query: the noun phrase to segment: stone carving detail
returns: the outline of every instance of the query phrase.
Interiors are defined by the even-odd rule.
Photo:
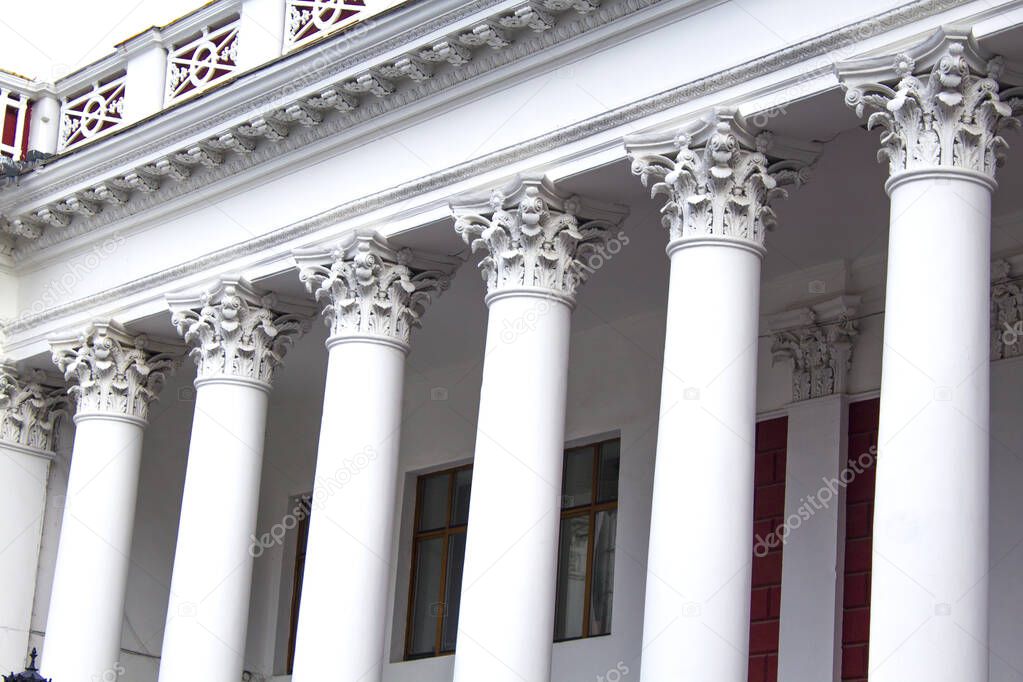
[[[269,384],[292,343],[309,328],[308,316],[293,306],[280,304],[274,294],[258,290],[242,278],[222,278],[217,284],[197,298],[168,296],[168,302],[172,311],[172,322],[191,349],[189,353],[198,367],[197,378],[220,377],[241,377]]]
[[[176,359],[171,353],[179,348],[171,344],[152,341],[144,335],[133,335],[117,322],[94,322],[80,335],[52,341],[53,361],[60,369],[69,385],[68,392],[77,405],[77,414],[98,412],[147,420],[149,404],[155,399],[164,382],[165,374],[176,365]]]
[[[774,362],[783,360],[792,362],[792,401],[799,401],[845,393],[848,373],[851,367],[853,350],[853,338],[858,334],[857,323],[852,318],[860,297],[841,296],[829,302],[776,315],[771,324],[773,330],[771,350]]]
[[[455,218],[455,230],[471,248],[472,252],[484,251],[488,254],[478,263],[490,295],[503,289],[522,287],[543,289],[572,298],[587,275],[586,258],[600,249],[611,236],[611,231],[627,213],[624,207],[601,205],[578,196],[563,197],[546,179],[518,180],[511,189],[493,191],[486,205],[472,204],[452,207]]]
[[[839,65],[838,70],[846,90],[845,102],[861,117],[868,111],[867,128],[883,128],[878,160],[887,158],[891,175],[910,170],[945,167],[975,171],[993,178],[1008,146],[1000,132],[1009,126],[1020,126],[1012,108],[1020,109],[1021,89],[1002,91],[999,81],[1006,68],[1001,57],[987,57],[981,54],[967,31],[940,33],[910,53],[898,55],[884,68],[874,60]]]
[[[0,441],[48,452],[54,449],[54,427],[59,416],[67,411],[68,401],[66,389],[46,386],[43,382],[45,377],[41,371],[22,377],[13,365],[0,364]]]
[[[1011,264],[1004,260],[997,260],[992,263],[991,313],[991,361],[1023,356],[1023,278],[1013,277]]]
[[[718,110],[713,117],[671,138],[662,135],[638,136],[626,140],[626,147],[632,159],[632,170],[650,190],[652,197],[662,196],[668,199],[662,210],[662,222],[669,230],[671,240],[712,236],[744,240],[759,246],[764,246],[765,232],[777,223],[770,203],[788,195],[782,185],[804,183],[818,150],[810,144],[799,148],[782,145],[767,131],[753,136],[734,110]]]
[[[322,312],[332,337],[359,335],[387,337],[408,345],[412,328],[418,327],[433,294],[446,290],[457,261],[446,257],[429,255],[407,249],[393,249],[382,236],[372,232],[359,232],[333,251],[318,249],[301,249],[294,252],[301,280],[317,301],[323,304]]]

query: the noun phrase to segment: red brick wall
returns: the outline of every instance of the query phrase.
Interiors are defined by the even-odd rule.
[[[753,555],[752,562],[751,616],[750,629],[749,682],[777,682],[780,603],[782,570],[782,546],[780,542],[762,556]],[[756,432],[754,494],[754,546],[758,537],[766,539],[783,523],[784,513],[787,417],[758,422]]]
[[[867,678],[868,644],[870,601],[872,526],[874,504],[875,470],[872,463],[867,470],[853,478],[846,490],[846,530],[843,599],[841,680],[851,682],[865,682]],[[879,400],[875,399],[850,404],[848,455],[850,462],[877,447],[879,408]]]

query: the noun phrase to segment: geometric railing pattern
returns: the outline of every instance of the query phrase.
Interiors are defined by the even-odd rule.
[[[287,52],[352,25],[371,16],[401,4],[406,0],[287,0],[284,52]]]
[[[200,36],[184,44],[174,47],[168,55],[167,80],[165,102],[170,103],[198,93],[234,72],[237,68],[238,30],[239,21],[236,19],[226,25],[214,30],[205,27]]]
[[[58,147],[60,152],[98,137],[119,125],[123,119],[125,88],[125,75],[121,74],[104,82],[94,84],[91,89],[73,99],[67,100],[62,103]]]

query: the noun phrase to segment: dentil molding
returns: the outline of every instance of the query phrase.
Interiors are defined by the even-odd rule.
[[[65,388],[46,385],[44,372],[37,371],[21,374],[12,363],[0,363],[0,442],[50,453],[54,448],[54,427],[60,415],[68,412],[68,397]]]
[[[220,377],[238,377],[269,384],[292,343],[308,330],[313,308],[279,300],[275,294],[258,289],[241,277],[221,277],[216,284],[198,296],[166,296],[172,315],[172,322],[191,349],[189,353],[197,365],[197,379]]]
[[[858,333],[856,322],[852,318],[860,301],[860,296],[842,295],[828,301],[774,315],[768,321],[772,334],[772,351],[774,363],[783,360],[792,362],[792,401],[800,401],[845,393],[847,389],[847,377],[852,364],[853,339]]]
[[[349,336],[369,336],[392,340],[408,347],[412,328],[420,326],[422,316],[434,293],[439,294],[448,288],[451,276],[460,261],[454,258],[407,249],[396,249],[385,239],[373,231],[357,231],[335,249],[310,248],[293,251],[300,278],[308,290],[322,306],[322,312],[332,339]]]
[[[76,404],[76,415],[91,414],[104,414],[144,421],[148,418],[149,405],[156,397],[162,387],[166,373],[176,366],[180,349],[178,345],[150,339],[144,335],[133,335],[116,321],[92,322],[82,333],[52,340],[53,362],[58,366],[69,386],[68,393]]]
[[[532,288],[551,292],[571,300],[587,275],[586,258],[597,251],[612,235],[612,231],[628,213],[627,207],[602,203],[575,195],[561,194],[547,178],[516,179],[509,187],[494,190],[486,201],[457,201],[451,206],[455,219],[455,230],[471,248],[473,253],[484,251],[487,255],[478,263],[489,295],[511,288]]]
[[[782,140],[765,131],[754,135],[734,109],[719,109],[709,118],[681,131],[628,137],[624,142],[632,161],[632,171],[651,192],[652,197],[662,196],[668,199],[662,209],[662,222],[669,230],[671,241],[713,236],[741,240],[763,249],[766,231],[774,226],[776,221],[771,205],[775,199],[788,196],[783,184],[800,184],[806,179],[810,165],[820,153],[820,145]]]
[[[846,90],[845,101],[860,117],[868,110],[867,129],[880,126],[883,130],[878,159],[887,158],[891,176],[907,171],[940,167],[962,169],[983,174],[993,179],[1008,146],[1000,134],[1003,129],[1021,125],[1013,115],[1023,109],[1023,88],[1002,89],[1002,84],[1023,85],[1023,72],[1007,64],[1004,59],[983,52],[972,37],[969,27],[944,27],[910,51],[894,56],[844,62],[836,66],[838,76]]]

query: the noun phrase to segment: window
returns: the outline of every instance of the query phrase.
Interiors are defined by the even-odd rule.
[[[406,659],[434,656],[453,652],[455,645],[471,481],[471,465],[422,476],[418,479],[414,528],[408,626],[406,634]]]
[[[561,529],[560,534],[554,640],[561,641],[610,634],[612,606],[620,447],[619,438],[566,450],[564,462]],[[468,466],[420,476],[417,485],[409,601],[405,648],[406,660],[452,653],[455,648],[472,468]]]

